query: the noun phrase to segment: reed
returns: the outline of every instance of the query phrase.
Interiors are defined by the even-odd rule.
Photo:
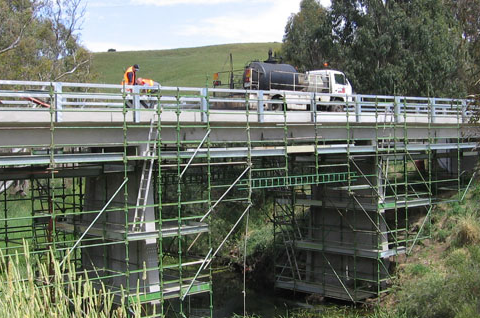
[[[7,257],[0,252],[0,317],[22,317],[26,318],[55,317],[102,318],[106,317],[117,318],[127,318],[127,309],[130,313],[128,317],[141,317],[138,303],[128,307],[124,304],[114,305],[114,296],[101,282],[93,284],[86,273],[77,272],[74,265],[67,260],[61,267],[52,250],[47,261],[41,262],[30,255],[28,245],[24,243],[24,256],[15,255]]]

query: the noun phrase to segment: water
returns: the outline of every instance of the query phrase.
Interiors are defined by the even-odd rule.
[[[302,298],[294,299],[291,293],[283,293],[280,291],[274,292],[273,286],[252,286],[252,283],[247,282],[246,295],[246,304],[247,314],[252,315],[257,315],[263,318],[270,318],[282,316],[287,316],[287,311],[300,306]],[[243,275],[228,271],[223,272],[215,273],[213,279],[214,311],[214,318],[231,318],[234,314],[243,315],[244,310],[243,287]]]

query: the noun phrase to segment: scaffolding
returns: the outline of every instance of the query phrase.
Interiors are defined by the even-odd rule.
[[[461,198],[476,156],[476,139],[470,134],[469,115],[466,100],[357,95],[332,102],[322,102],[318,94],[298,92],[274,100],[266,98],[271,92],[200,88],[150,87],[90,84],[0,81],[0,110],[5,116],[0,117],[0,194],[1,198],[0,247],[4,255],[23,254],[23,241],[30,243],[32,255],[48,263],[50,249],[61,263],[69,259],[79,272],[86,272],[94,284],[103,284],[113,293],[118,304],[140,302],[144,317],[183,316],[213,317],[212,262],[255,204],[251,194],[260,190],[274,198],[275,287],[356,302],[379,296],[388,290],[396,256],[411,253],[417,241],[427,237],[433,205]],[[236,215],[230,231],[220,240],[213,240],[211,225],[220,212]],[[291,111],[287,105],[307,105],[309,111]],[[325,112],[330,104],[341,104],[341,112]]]

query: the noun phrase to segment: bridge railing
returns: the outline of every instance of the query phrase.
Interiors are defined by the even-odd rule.
[[[477,113],[477,106],[472,106],[471,100],[461,99],[366,95],[330,94],[276,90],[262,91],[215,88],[201,88],[153,86],[136,86],[105,84],[54,82],[16,81],[0,80],[0,111],[29,111],[34,113],[54,116],[56,121],[62,121],[67,113],[83,112],[121,114],[126,110],[129,120],[140,121],[141,113],[151,111],[159,106],[166,112],[199,113],[202,121],[206,121],[208,116],[216,114],[243,115],[247,112],[256,117],[251,119],[260,122],[280,120],[287,113],[292,120],[318,122],[373,122],[464,123]]]

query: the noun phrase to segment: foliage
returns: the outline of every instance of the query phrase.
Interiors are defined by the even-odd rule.
[[[459,21],[463,34],[462,33],[463,44],[468,50],[468,54],[466,57],[470,59],[469,67],[466,71],[466,76],[474,80],[468,82],[469,86],[467,91],[471,94],[476,94],[480,93],[480,88],[479,83],[477,80],[480,76],[480,19],[478,19],[480,8],[480,2],[476,0],[458,0],[454,1],[448,2],[450,7],[456,18]]]
[[[308,309],[298,309],[290,311],[287,315],[283,316],[283,315],[278,318],[358,318],[362,317],[375,318],[407,318],[407,316],[391,311],[384,309],[375,309],[372,311],[368,311],[349,307],[335,306],[322,306],[318,308]]]
[[[414,96],[451,96],[463,91],[456,80],[461,65],[461,57],[457,55],[459,46],[460,34],[442,1],[436,0],[416,0],[404,2],[384,2],[376,1],[354,2],[359,9],[367,13],[358,12],[359,18],[356,23],[355,37],[344,46],[344,54],[347,58],[343,64],[343,68],[348,74],[352,73],[358,90],[379,94],[386,94],[390,93]],[[336,33],[341,35],[344,31],[339,20],[337,24]],[[337,12],[343,8],[335,5],[333,9],[334,16],[338,16]]]
[[[85,81],[91,78],[90,67],[90,53],[80,45],[78,32],[84,12],[81,0],[0,0],[0,66],[2,70],[2,77],[8,79],[52,81],[74,81],[78,82]]]
[[[331,56],[334,44],[331,29],[331,24],[330,17],[327,10],[314,0],[303,0],[300,5],[300,12],[290,17],[285,28],[284,42],[283,47],[284,58],[293,64],[299,66],[302,71],[320,68],[329,56]]]
[[[316,0],[302,0],[299,13],[292,15],[287,25],[283,45],[283,51],[292,63],[300,69],[318,68],[319,64],[314,64],[307,58],[311,49],[315,48],[320,56],[331,62],[332,67],[343,70],[349,78],[356,91],[366,94],[389,94],[423,96],[462,96],[465,92],[465,86],[469,79],[464,77],[468,59],[464,59],[467,53],[462,36],[461,25],[445,2],[441,0],[386,1],[370,0],[334,0],[330,9],[326,12]],[[312,7],[316,7],[317,19],[309,18]],[[296,59],[295,54],[301,57]]]
[[[37,10],[38,3],[31,1],[26,1],[22,0],[16,1],[9,1],[1,0],[0,5],[0,55],[16,48],[19,44],[29,24],[32,20],[33,12]]]
[[[403,270],[403,274],[407,275],[409,277],[418,276],[422,276],[429,272],[430,272],[430,268],[427,266],[423,264],[419,263],[415,263],[411,264],[407,264]]]

